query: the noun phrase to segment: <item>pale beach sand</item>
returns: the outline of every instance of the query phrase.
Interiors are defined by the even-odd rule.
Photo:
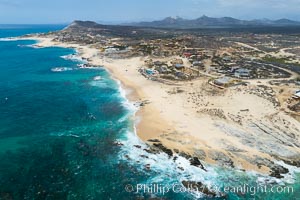
[[[139,57],[127,59],[110,59],[98,55],[99,51],[93,48],[76,44],[66,44],[53,42],[51,38],[32,38],[40,41],[37,45],[41,47],[56,46],[71,48],[76,48],[81,56],[89,59],[92,65],[103,66],[112,74],[113,78],[119,79],[128,92],[128,98],[132,101],[150,101],[146,105],[141,107],[135,118],[137,122],[137,134],[145,143],[150,139],[158,139],[168,148],[181,152],[186,152],[193,156],[202,157],[206,162],[223,165],[227,163],[241,169],[257,171],[263,173],[269,173],[269,169],[264,161],[258,166],[259,159],[274,160],[271,155],[280,158],[291,158],[300,154],[300,123],[291,117],[278,107],[274,106],[272,100],[249,91],[257,90],[259,84],[254,84],[222,90],[217,89],[207,84],[208,78],[203,77],[193,81],[179,83],[175,85],[169,85],[149,80],[144,77],[138,72],[138,68],[144,65],[145,58]],[[181,92],[177,92],[180,88]]]

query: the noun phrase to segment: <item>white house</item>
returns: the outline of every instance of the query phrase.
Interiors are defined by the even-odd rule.
[[[300,97],[300,90],[299,90],[297,91],[296,91],[293,97],[297,99],[299,99]]]

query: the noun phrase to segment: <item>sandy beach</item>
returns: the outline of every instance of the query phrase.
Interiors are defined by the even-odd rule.
[[[112,77],[121,81],[123,87],[125,87],[130,101],[143,103],[135,117],[138,136],[144,141],[151,144],[150,140],[158,139],[166,147],[176,152],[184,152],[200,158],[206,162],[223,166],[269,174],[273,163],[276,159],[297,160],[300,153],[300,123],[289,115],[280,106],[276,106],[276,93],[282,88],[261,87],[258,81],[253,81],[247,86],[240,86],[222,90],[209,85],[207,77],[201,77],[195,80],[174,83],[169,85],[149,80],[141,75],[138,71],[139,67],[143,66],[146,58],[138,57],[127,59],[111,59],[99,55],[99,50],[88,46],[53,42],[51,38],[39,38],[35,37],[30,39],[39,40],[38,47],[57,46],[76,49],[81,57],[87,58],[92,65],[105,67],[111,73]],[[273,96],[265,95],[273,92]]]

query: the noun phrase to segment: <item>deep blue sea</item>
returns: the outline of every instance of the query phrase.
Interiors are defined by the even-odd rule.
[[[77,56],[75,50],[55,47],[47,48],[36,48],[32,45],[37,41],[0,39],[0,200],[5,199],[53,199],[57,200],[64,199],[97,199],[104,200],[108,199],[117,200],[161,198],[166,199],[203,199],[201,195],[184,190],[180,183],[184,180],[191,180],[200,181],[213,187],[225,187],[227,183],[231,186],[239,186],[244,183],[254,186],[259,182],[266,182],[267,178],[253,173],[248,173],[215,167],[206,165],[208,172],[189,165],[189,161],[179,157],[175,162],[163,153],[156,155],[145,151],[148,147],[137,138],[134,131],[134,123],[133,116],[136,109],[132,104],[125,99],[125,92],[117,81],[112,79],[109,74],[104,68],[86,69],[80,69],[77,65],[83,62],[79,59],[69,59]],[[0,38],[13,37],[30,33],[47,32],[63,29],[62,25],[17,25],[0,25]],[[214,199],[296,199],[299,195],[299,176],[293,184],[294,191],[290,193],[259,193],[255,195],[250,192],[244,194],[236,192],[229,192],[225,198],[210,198]],[[158,189],[165,188],[165,194]]]

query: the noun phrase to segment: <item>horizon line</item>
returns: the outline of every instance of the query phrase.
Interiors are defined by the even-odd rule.
[[[198,17],[192,18],[187,18],[179,16],[168,16],[155,19],[150,19],[130,20],[101,20],[81,19],[75,19],[69,22],[55,22],[51,23],[47,22],[43,23],[0,23],[0,25],[68,25],[75,21],[89,21],[103,24],[104,25],[122,25],[128,23],[132,23],[149,22],[160,21],[169,18],[175,18],[173,19],[180,18],[186,20],[193,20],[198,19],[202,17],[215,18],[231,18],[239,20],[247,21],[262,20],[266,20],[275,21],[284,19],[293,21],[298,22],[300,22],[300,20],[293,19],[289,18],[285,18],[285,17],[273,19],[267,18],[261,18],[245,19],[237,18],[229,16],[217,17],[212,17],[207,15],[203,15]]]

